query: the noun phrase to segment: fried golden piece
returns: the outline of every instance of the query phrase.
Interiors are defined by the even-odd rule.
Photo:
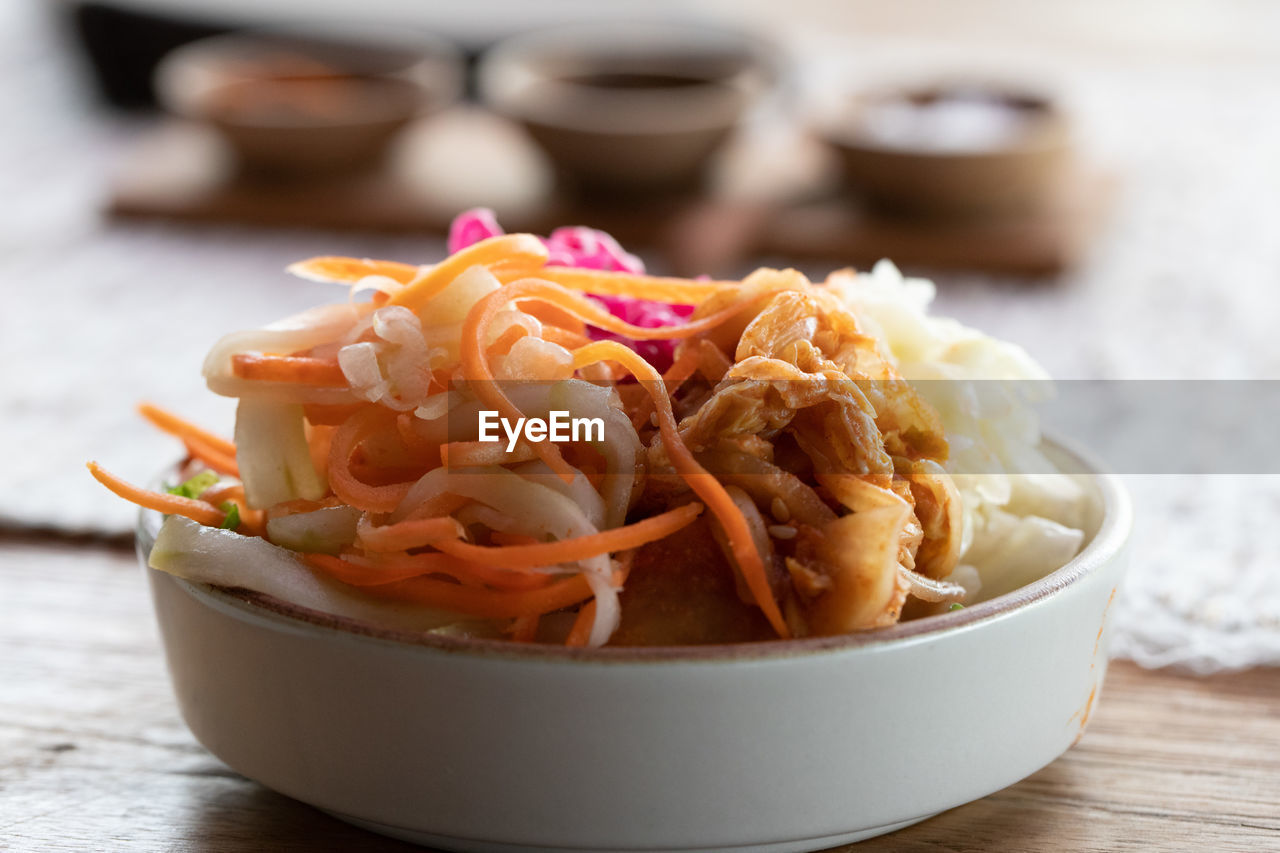
[[[745,278],[737,288],[717,292],[698,305],[690,320],[696,320],[713,315],[742,299],[744,293],[759,293],[759,298],[753,301],[742,312],[708,332],[704,337],[725,353],[732,354],[745,329],[779,292],[802,291],[813,287],[804,275],[793,269],[781,270],[761,268]]]
[[[854,382],[873,412],[882,450],[892,458],[895,475],[911,484],[907,498],[913,503],[923,534],[920,548],[904,565],[932,578],[946,577],[958,561],[961,514],[958,493],[942,468],[949,452],[940,418],[888,361],[875,339],[861,332],[855,316],[834,296],[814,287],[804,291],[779,292],[745,329],[734,353],[740,364],[753,357],[776,358],[790,363],[811,376],[829,377],[836,370]],[[826,468],[862,474],[856,467]],[[819,435],[832,436],[830,421]],[[831,461],[844,462],[849,456],[844,454]]]
[[[771,439],[789,425],[803,447],[807,444],[824,453],[823,463],[835,470],[891,476],[894,464],[883,448],[874,419],[875,411],[854,382],[834,368],[821,374],[808,374],[784,360],[754,356],[736,363],[698,412],[681,423],[681,436],[691,449],[700,450],[720,440],[756,434]]]
[[[812,287],[805,291],[779,292],[746,327],[736,347],[735,358],[740,363],[754,356],[780,359],[813,376],[836,371],[856,382],[874,411],[876,424],[890,455],[946,461],[948,449],[941,421],[936,413],[894,369],[880,349],[877,340],[861,332],[853,314],[835,296]]]
[[[801,566],[828,579],[824,589],[810,599],[800,602],[809,634],[827,635],[886,626],[897,622],[906,599],[907,586],[900,572],[903,531],[911,526],[912,513],[910,504],[891,490],[882,488],[850,475],[828,475],[825,479],[844,503],[854,510],[802,539],[788,565],[794,576]]]
[[[794,446],[806,457],[804,469],[820,486],[832,511],[778,529],[779,543],[767,542],[769,554],[780,554],[788,576],[778,591],[791,627],[798,635],[840,633],[896,623],[916,572],[933,579],[947,576],[958,560],[962,516],[957,491],[942,466],[949,450],[939,417],[896,372],[874,338],[861,332],[855,316],[840,301],[791,272],[764,271],[743,284],[763,293],[734,325],[741,331],[733,345],[735,363],[701,404],[680,422],[680,435],[689,447],[710,460],[736,460],[736,478],[752,501],[767,511],[778,500],[785,516],[796,497],[795,484],[777,476],[760,476],[754,487],[744,478],[748,459],[757,458],[756,468],[772,467],[777,447]],[[653,445],[649,460],[656,471],[665,466],[661,444]],[[716,345],[728,346],[730,331],[722,325]]]
[[[621,622],[609,645],[628,646],[647,645],[689,645],[769,640],[777,637],[758,607],[743,602],[737,593],[735,572],[713,536],[707,518],[699,519],[671,536],[639,548],[620,598]]]
[[[904,474],[909,487],[915,515],[922,527],[922,539],[911,568],[923,575],[937,579],[945,578],[955,567],[959,558],[963,528],[963,513],[960,496],[951,478],[935,460],[922,459],[911,462]]]

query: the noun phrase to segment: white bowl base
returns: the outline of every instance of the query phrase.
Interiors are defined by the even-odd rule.
[[[423,846],[461,853],[588,853],[655,853],[675,853],[682,850],[691,853],[810,853],[852,843],[896,831],[935,816],[930,814],[894,823],[861,829],[847,833],[816,838],[807,838],[741,846],[690,847],[649,849],[627,847],[604,850],[597,848],[568,848],[516,845],[472,839],[464,839],[435,835],[361,819],[333,811],[321,809],[337,819],[372,832]]]

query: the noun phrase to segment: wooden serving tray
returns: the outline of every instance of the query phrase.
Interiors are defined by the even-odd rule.
[[[658,253],[667,271],[685,275],[732,275],[757,256],[865,267],[886,256],[907,269],[961,269],[1013,275],[1052,275],[1073,265],[1082,255],[1109,202],[1113,183],[1100,174],[1079,168],[1041,209],[1013,218],[959,221],[895,218],[867,209],[837,190],[832,161],[813,143],[800,139],[766,146],[739,139],[721,159],[706,194],[626,201],[578,199],[556,191],[549,167],[522,132],[495,116],[462,108],[407,131],[380,170],[326,179],[267,181],[240,176],[219,137],[204,128],[166,120],[135,142],[110,185],[109,215],[289,227],[443,233],[457,211],[479,205],[494,207],[506,229],[544,233],[562,224],[585,224],[611,231],[627,247]]]

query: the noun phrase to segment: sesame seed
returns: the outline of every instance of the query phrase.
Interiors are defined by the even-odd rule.
[[[788,508],[784,501],[779,497],[774,497],[770,506],[770,510],[775,519],[780,522],[784,523],[789,521],[791,516]]]

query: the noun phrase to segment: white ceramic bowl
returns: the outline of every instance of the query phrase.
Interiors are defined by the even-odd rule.
[[[377,832],[453,850],[705,850],[781,851],[814,850],[889,832],[1006,787],[1051,762],[1080,737],[1107,669],[1108,614],[1123,570],[1132,510],[1123,488],[1111,475],[1088,477],[1096,509],[1084,550],[1066,566],[1025,588],[962,610],[856,635],[719,647],[580,650],[432,637],[412,638],[364,629],[261,598],[192,584],[149,570],[158,619],[180,709],[195,736],[227,765],[273,789]],[[138,543],[144,559],[159,518],[144,518]]]

